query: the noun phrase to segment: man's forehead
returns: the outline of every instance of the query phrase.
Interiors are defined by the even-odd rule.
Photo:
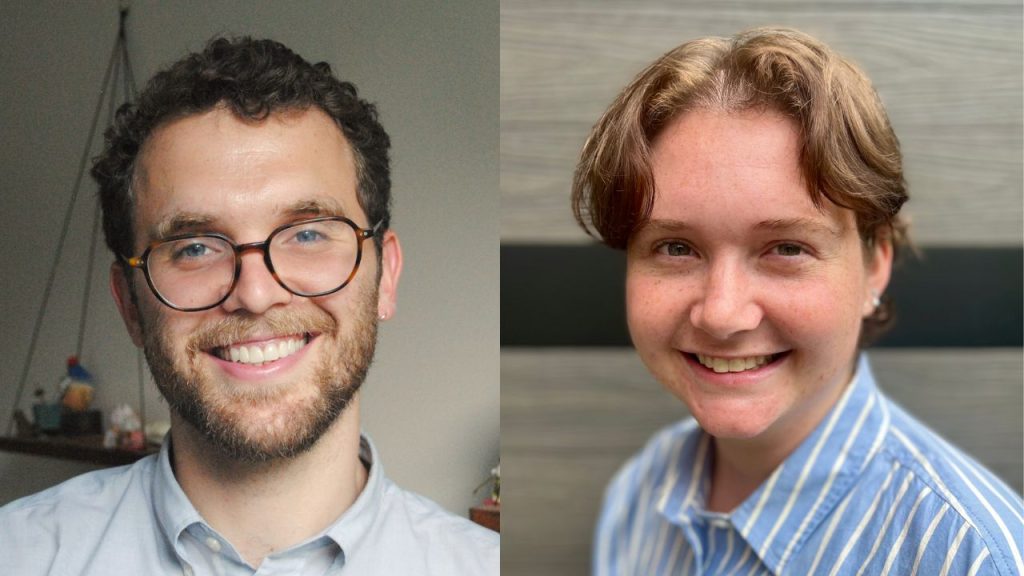
[[[316,107],[304,110],[282,110],[261,121],[244,121],[225,109],[218,109],[179,119],[162,127],[147,140],[133,179],[136,230],[152,239],[218,226],[222,229],[255,218],[280,221],[297,216],[343,215],[361,223],[358,193],[358,177],[353,150],[334,121]]]

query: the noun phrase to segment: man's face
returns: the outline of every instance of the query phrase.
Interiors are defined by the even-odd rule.
[[[656,195],[650,221],[630,239],[627,257],[627,301],[629,329],[638,352],[652,373],[687,405],[705,430],[717,438],[761,438],[787,443],[800,438],[827,413],[850,379],[862,318],[872,312],[872,291],[883,291],[891,268],[891,247],[884,241],[868,255],[858,234],[854,213],[826,202],[821,211],[813,205],[799,169],[799,135],[793,122],[778,114],[766,112],[731,113],[696,110],[676,118],[653,143],[652,162]]]
[[[260,461],[293,456],[312,446],[344,409],[360,386],[374,353],[377,314],[391,312],[400,266],[400,251],[393,233],[384,238],[383,265],[379,292],[377,255],[370,239],[363,244],[364,256],[354,280],[338,293],[316,298],[294,296],[275,281],[257,250],[244,252],[240,277],[231,295],[219,306],[200,312],[180,312],[158,302],[139,271],[134,271],[134,299],[119,266],[112,267],[112,287],[135,343],[143,345],[156,382],[173,412],[225,453],[243,461]],[[179,234],[213,232],[224,234],[237,244],[263,242],[276,227],[325,214],[345,216],[363,228],[371,227],[356,198],[357,177],[350,146],[332,120],[319,110],[278,112],[261,122],[242,121],[226,110],[220,109],[178,120],[158,128],[143,146],[137,171],[135,223],[137,255],[152,241]]]

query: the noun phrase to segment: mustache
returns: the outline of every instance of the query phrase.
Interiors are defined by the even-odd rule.
[[[222,318],[200,327],[189,339],[186,347],[188,352],[193,353],[230,345],[234,343],[272,334],[279,336],[331,333],[337,330],[337,321],[323,310],[311,309],[300,312],[293,310],[286,312],[276,309],[272,309],[258,315],[243,312]]]

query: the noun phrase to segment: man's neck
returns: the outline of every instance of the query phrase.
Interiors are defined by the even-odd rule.
[[[258,567],[266,556],[297,544],[324,530],[352,505],[366,483],[367,472],[360,459],[358,394],[341,416],[310,450],[292,459],[254,464],[229,460],[193,428],[172,415],[172,462],[177,480],[193,505],[211,527],[228,539],[251,566]]]

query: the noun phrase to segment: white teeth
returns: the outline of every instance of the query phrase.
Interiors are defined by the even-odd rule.
[[[271,342],[265,349],[263,355],[266,362],[277,360],[280,356],[277,344]]]
[[[757,368],[771,361],[774,356],[768,355],[737,358],[721,358],[708,356],[701,354],[696,354],[699,363],[712,370],[717,373],[736,372],[740,372]]]
[[[290,339],[273,341],[256,345],[237,345],[219,349],[218,354],[222,359],[240,363],[257,364],[274,361],[289,356],[305,346],[306,342],[304,338],[288,338]]]

